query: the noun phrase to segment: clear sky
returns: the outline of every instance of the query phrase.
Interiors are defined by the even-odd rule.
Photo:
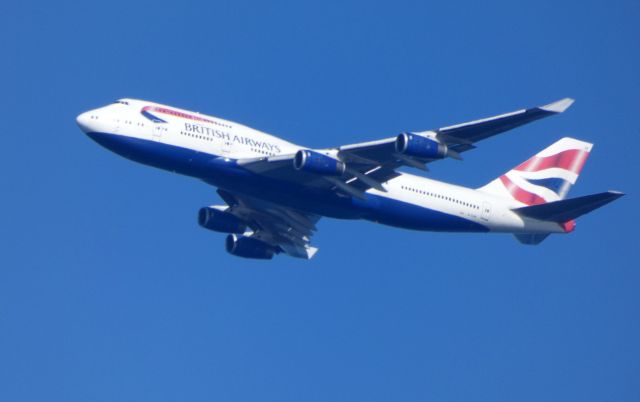
[[[286,2],[276,1],[116,2],[0,2],[0,104],[3,132],[0,184],[0,402],[166,401],[640,401],[640,265],[638,261],[640,108],[640,3],[636,1],[598,1]],[[324,147],[388,137],[405,130],[430,129],[545,103],[568,96],[578,101],[565,113],[483,142],[462,161],[434,163],[428,176],[469,186],[482,185],[567,134],[597,144],[571,196],[616,189],[628,196],[580,220],[574,234],[551,237],[538,247],[522,246],[510,235],[465,235],[410,232],[365,222],[322,220],[314,243],[321,249],[312,262],[281,257],[265,263],[228,256],[223,248],[224,235],[200,229],[195,220],[199,207],[220,202],[214,189],[198,181],[132,163],[96,145],[75,126],[76,114],[123,97],[143,98],[228,118],[312,147]]]

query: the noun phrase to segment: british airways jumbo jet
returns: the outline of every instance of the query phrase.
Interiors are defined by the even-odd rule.
[[[398,171],[403,166],[426,170],[428,164],[447,158],[460,159],[460,154],[474,148],[479,141],[547,116],[563,112],[573,103],[573,99],[565,99],[543,106],[427,131],[402,133],[394,137],[369,142],[324,149],[309,149],[231,121],[142,100],[122,99],[112,104],[80,114],[76,122],[86,134],[102,146],[133,161],[200,179],[218,188],[218,193],[227,205],[213,205],[199,209],[198,222],[202,227],[227,234],[225,250],[236,256],[270,260],[275,254],[284,253],[294,257],[310,259],[318,250],[309,243],[320,218],[363,219],[387,225],[414,230],[450,232],[493,232],[512,233],[523,244],[538,244],[551,234],[572,232],[575,226],[575,219],[622,196],[620,192],[611,191],[565,200],[570,188],[576,181],[593,145],[573,138],[563,138],[498,178],[477,189],[466,188]]]

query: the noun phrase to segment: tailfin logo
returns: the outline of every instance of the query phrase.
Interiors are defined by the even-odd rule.
[[[521,164],[509,172],[501,176],[500,180],[513,198],[527,205],[534,205],[563,199],[577,179],[589,155],[590,145],[584,149],[565,149],[550,155],[544,155],[551,147]],[[555,144],[561,145],[562,140]]]

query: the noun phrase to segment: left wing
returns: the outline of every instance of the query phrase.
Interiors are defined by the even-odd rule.
[[[313,187],[331,188],[343,195],[364,198],[365,191],[372,188],[385,192],[384,183],[400,174],[395,170],[401,166],[409,166],[425,170],[428,163],[449,157],[456,159],[461,159],[460,153],[476,148],[475,143],[506,131],[545,117],[563,112],[574,102],[569,97],[546,105],[528,109],[524,109],[492,117],[427,131],[417,132],[406,132],[394,137],[322,150],[300,150],[295,154],[237,160],[238,164],[253,172],[280,180],[299,183]]]
[[[316,215],[307,214],[265,201],[243,196],[219,189],[218,193],[229,206],[225,212],[233,214],[248,224],[252,231],[251,238],[258,240],[272,247],[277,252],[283,252],[294,257],[308,259],[312,258],[318,249],[310,245],[311,237],[317,229],[315,225],[320,217]]]
[[[496,116],[432,130],[406,134],[414,135],[431,139],[446,147],[446,151],[440,156],[460,159],[459,153],[475,148],[475,143],[501,133],[540,119],[563,112],[573,104],[574,99],[566,98],[547,105],[512,112]],[[443,158],[425,158],[404,155],[397,150],[398,136],[381,140],[343,146],[338,148],[343,156],[349,159],[374,161],[381,165],[406,165],[426,170],[424,164]]]
[[[301,184],[308,187],[323,188],[334,188],[342,194],[360,198],[364,198],[364,192],[370,188],[386,191],[382,183],[400,175],[395,169],[400,164],[392,165],[381,165],[373,161],[357,161],[350,158],[348,162],[338,161],[338,151],[336,149],[318,152],[312,151],[315,155],[321,155],[344,166],[344,171],[339,174],[320,174],[302,169],[297,169],[294,162],[297,154],[281,155],[269,157],[241,159],[237,161],[239,165],[257,174],[274,179]],[[298,152],[306,152],[302,150]]]

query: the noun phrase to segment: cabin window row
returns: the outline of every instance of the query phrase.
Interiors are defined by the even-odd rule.
[[[185,136],[189,136],[190,137],[208,141],[213,141],[214,138],[212,137],[201,135],[183,131],[181,131],[180,134]],[[262,154],[269,156],[272,156],[276,154],[274,153],[265,151],[257,148],[251,147],[250,149],[254,152]]]
[[[125,120],[124,123],[128,125],[130,125],[134,124],[134,122],[132,121]],[[141,122],[135,122],[136,127],[137,126],[144,126],[145,124]]]
[[[203,140],[209,141],[213,141],[213,138],[197,134],[194,134],[189,132],[181,131],[180,134],[186,136],[192,137],[193,138],[197,138]]]
[[[221,123],[217,121],[211,120],[210,122],[216,125],[227,128],[232,128],[232,126],[228,124]]]
[[[270,152],[262,150],[262,149],[251,147],[251,151],[262,154],[266,155],[271,156],[275,155],[275,153]]]
[[[446,200],[452,202],[475,209],[479,209],[481,208],[477,205],[467,202],[451,197],[444,196],[439,194],[406,186],[401,186],[402,189],[429,196],[435,198]]]

